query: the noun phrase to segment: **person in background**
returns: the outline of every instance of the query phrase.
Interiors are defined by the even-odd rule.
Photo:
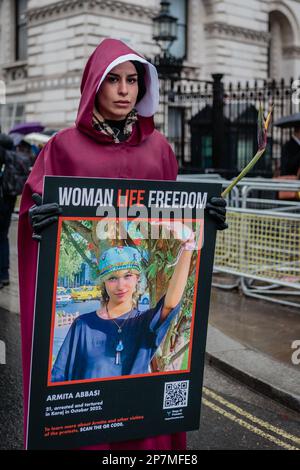
[[[281,167],[280,172],[282,176],[289,175],[295,175],[300,177],[300,125],[294,128],[293,134],[290,140],[284,144],[282,148],[281,161]]]
[[[9,285],[9,269],[10,265],[9,246],[9,239],[8,235],[11,222],[12,216],[16,202],[17,196],[21,194],[25,183],[30,171],[31,161],[27,146],[22,146],[21,141],[14,151],[14,140],[8,135],[1,133],[0,136],[0,289]]]

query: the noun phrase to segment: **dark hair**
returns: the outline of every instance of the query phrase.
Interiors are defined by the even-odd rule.
[[[136,104],[137,103],[144,97],[146,93],[145,78],[145,70],[144,66],[141,62],[137,61],[130,61],[135,67],[136,70],[138,75],[138,92]]]
[[[14,145],[12,138],[8,135],[3,133],[0,133],[0,146],[6,149],[7,150],[12,150]]]

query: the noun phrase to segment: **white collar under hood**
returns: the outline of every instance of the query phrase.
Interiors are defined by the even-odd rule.
[[[112,69],[118,65],[125,62],[130,61],[137,61],[144,64],[145,70],[145,82],[146,92],[144,96],[141,100],[135,107],[139,115],[144,117],[148,117],[152,116],[157,112],[159,104],[159,83],[157,71],[155,67],[149,62],[144,58],[137,54],[129,53],[118,57],[109,64],[105,70],[101,78],[96,91],[97,93],[101,85],[105,78]]]

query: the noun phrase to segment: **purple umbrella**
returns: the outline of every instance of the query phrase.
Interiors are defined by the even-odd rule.
[[[10,132],[10,136],[12,139],[15,147],[19,145],[23,140],[24,139],[24,135],[20,133],[12,132]]]
[[[37,122],[27,122],[23,123],[22,123],[15,126],[9,131],[9,135],[11,133],[17,133],[25,135],[34,132],[41,132],[44,130],[44,126],[41,123]]]

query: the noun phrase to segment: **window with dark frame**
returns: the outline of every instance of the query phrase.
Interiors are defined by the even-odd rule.
[[[26,16],[27,10],[27,6],[28,0],[15,0],[15,14],[16,34],[15,36],[16,40],[15,57],[16,61],[23,61],[27,59],[27,14]]]
[[[178,19],[178,39],[174,42],[170,48],[170,52],[174,57],[181,58],[186,58],[187,54],[187,18],[188,4],[188,0],[170,0],[170,14]]]
[[[201,149],[202,165],[204,169],[211,168],[213,167],[212,154],[213,156],[213,149],[212,136],[210,135],[203,135],[201,141]]]

